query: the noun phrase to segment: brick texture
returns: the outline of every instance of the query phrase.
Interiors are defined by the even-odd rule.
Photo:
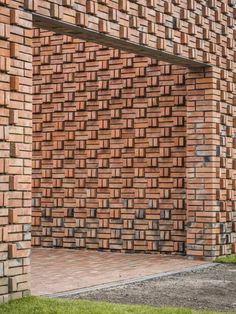
[[[186,151],[186,94],[185,77],[186,69],[169,65],[161,65],[155,60],[77,40],[64,36],[51,34],[45,31],[35,30],[34,43],[34,86],[33,205],[33,244],[52,247],[75,247],[131,251],[184,252],[186,239],[185,223],[186,217],[185,161]]]
[[[79,0],[68,0],[63,1],[53,0],[27,0],[25,7],[38,14],[52,18],[56,20],[65,22],[72,25],[78,25],[88,30],[92,30],[95,38],[97,33],[101,33],[112,37],[111,43],[118,39],[123,39],[128,43],[134,43],[141,46],[139,48],[146,47],[166,53],[169,59],[169,54],[185,58],[193,61],[197,61],[225,68],[232,69],[234,56],[235,34],[234,24],[235,22],[236,8],[234,0],[148,0],[141,1],[137,0],[116,0],[112,1],[94,0],[85,1]]]
[[[212,257],[233,252],[235,248],[234,213],[232,196],[234,168],[232,159],[228,165],[228,177],[224,179],[224,168],[221,151],[233,149],[232,139],[222,143],[222,136],[232,138],[233,125],[229,126],[227,135],[221,132],[222,124],[234,119],[224,121],[222,103],[227,91],[214,95],[213,91],[221,81],[216,69],[191,70],[161,63],[155,60],[77,40],[67,36],[57,35],[37,29],[34,35],[34,149],[33,244],[38,246],[84,248],[109,250],[181,253],[201,257]],[[233,107],[226,102],[226,114],[233,116]]]
[[[17,1],[0,0],[0,5],[0,303],[11,299],[21,297],[29,294],[29,277],[31,237],[31,179],[32,123],[32,51],[31,47],[32,35],[32,17],[29,13],[17,10],[19,5]]]
[[[227,157],[226,152],[232,149],[232,137],[221,130],[226,128],[222,125],[223,119],[226,118],[230,125],[228,130],[234,131],[233,125],[228,121],[232,121],[233,107],[231,102],[233,98],[231,94],[217,88],[223,83],[220,78],[220,70],[213,68],[206,71],[189,73],[186,78],[187,90],[187,161],[186,165],[187,169],[187,223],[188,227],[187,234],[187,255],[200,256],[203,249],[205,257],[213,257],[234,252],[235,240],[235,234],[232,229],[235,219],[234,208],[233,210],[234,199],[232,187],[233,178],[235,175],[235,171],[233,167],[233,155]],[[223,159],[226,164],[221,164]],[[229,96],[229,98],[221,98]]]
[[[0,0],[0,257],[0,302],[29,294],[28,280],[31,233],[31,205],[32,99],[32,42],[33,22],[37,29],[43,16],[48,22],[42,24],[50,31],[55,30],[59,33],[66,33],[97,44],[86,43],[59,36],[49,37],[50,33],[35,31],[34,50],[34,124],[33,207],[33,244],[37,245],[180,253],[184,252],[190,257],[207,258],[236,252],[236,177],[235,64],[235,26],[236,8],[234,0],[174,0],[170,1],[148,0],[143,1],[105,0],[88,1],[80,0]],[[98,46],[99,42],[112,47],[130,51],[123,52]],[[170,65],[154,61],[159,59],[176,65]]]

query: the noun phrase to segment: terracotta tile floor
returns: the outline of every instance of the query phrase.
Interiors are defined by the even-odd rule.
[[[101,284],[109,283],[124,280],[137,278],[149,275],[158,274],[162,272],[175,271],[194,266],[204,264],[204,262],[190,260],[180,257],[173,257],[160,255],[130,254],[89,251],[84,251],[61,249],[34,248],[32,251],[32,271],[31,290],[33,295],[43,295],[89,287]]]

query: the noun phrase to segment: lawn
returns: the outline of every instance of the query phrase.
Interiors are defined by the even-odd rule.
[[[33,297],[28,297],[21,299],[12,301],[6,304],[0,305],[0,313],[2,314],[6,313],[13,314],[214,314],[218,312],[210,311],[195,311],[190,309],[158,308],[151,307],[147,306],[142,306],[122,305],[106,303],[88,301],[74,300],[52,299]],[[230,314],[229,312],[226,314]]]
[[[225,256],[216,258],[215,261],[216,262],[221,263],[236,264],[236,255],[228,255],[230,256]]]

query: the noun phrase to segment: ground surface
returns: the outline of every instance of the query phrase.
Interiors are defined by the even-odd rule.
[[[26,298],[14,301],[4,305],[0,305],[0,313],[3,314],[213,314],[217,312],[196,312],[192,310],[188,309],[159,309],[151,307],[145,306],[134,306],[122,305],[103,303],[84,301],[76,301],[66,300],[52,299],[38,298],[35,297],[31,298]]]
[[[109,252],[83,251],[79,250],[57,249],[35,248],[32,250],[31,279],[32,277],[31,288],[32,295],[39,295],[54,294],[65,291],[90,287],[95,285],[111,283],[129,280],[147,276],[159,274],[163,272],[176,271],[183,270],[190,267],[204,265],[205,262],[188,260],[186,258],[153,254],[129,254]]]
[[[103,289],[77,296],[74,298],[81,298],[85,299],[109,301],[109,302],[131,304],[146,304],[158,307],[166,306],[175,307],[187,307],[197,309],[208,309],[222,311],[236,311],[236,265],[216,265],[215,267],[209,268],[199,271],[170,276],[159,279],[151,280],[140,283],[133,284],[111,289]]]

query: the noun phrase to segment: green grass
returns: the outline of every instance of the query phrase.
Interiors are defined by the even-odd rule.
[[[218,313],[211,311],[195,311],[190,309],[172,308],[157,308],[146,306],[141,306],[123,305],[89,301],[79,300],[74,300],[52,299],[33,297],[29,297],[25,298],[12,301],[6,304],[0,305],[0,313],[3,314],[7,313],[12,314],[135,314],[202,314],[213,314]]]
[[[236,255],[228,255],[230,256],[225,256],[216,258],[215,261],[216,262],[221,263],[236,264]]]

